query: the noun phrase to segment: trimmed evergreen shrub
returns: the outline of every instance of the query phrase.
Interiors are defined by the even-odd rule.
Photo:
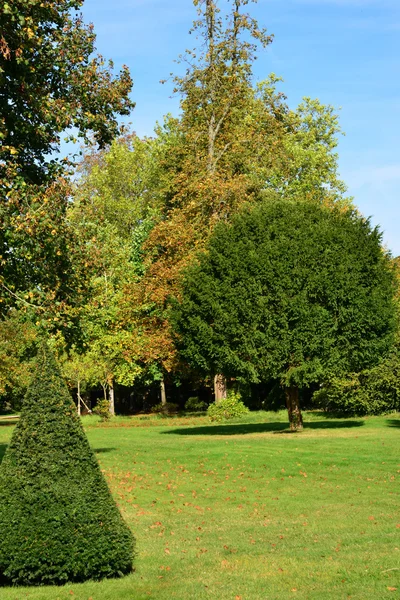
[[[111,495],[93,452],[90,447],[74,405],[52,354],[46,345],[39,352],[35,377],[27,392],[19,421],[0,467],[0,577],[3,583],[26,585],[58,584],[125,575],[131,572],[134,552],[134,538],[123,520]]]
[[[207,410],[207,414],[211,421],[219,422],[225,420],[241,417],[249,413],[249,409],[242,403],[240,394],[233,391],[229,391],[226,399],[224,399],[216,403],[210,405]]]

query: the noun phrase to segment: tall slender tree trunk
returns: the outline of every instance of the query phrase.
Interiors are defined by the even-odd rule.
[[[114,390],[113,383],[110,383],[109,388],[109,410],[111,415],[114,416],[115,414],[115,407]]]
[[[78,379],[77,386],[77,398],[78,402],[77,406],[78,416],[81,416],[81,403],[80,386],[80,382]]]
[[[303,430],[303,421],[301,412],[299,404],[299,392],[298,387],[292,387],[294,386],[285,388],[285,394],[289,420],[290,426],[291,431],[299,431]]]
[[[226,399],[227,395],[227,389],[226,378],[221,374],[217,374],[214,378],[214,386],[215,402],[217,403],[224,399]]]
[[[166,393],[164,376],[163,376],[160,382],[161,399],[161,403],[163,407],[165,407],[167,403]]]

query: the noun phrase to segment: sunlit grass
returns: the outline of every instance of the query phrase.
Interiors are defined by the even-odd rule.
[[[311,599],[366,599],[397,598],[400,592],[400,526],[399,493],[400,461],[399,452],[400,418],[396,416],[342,419],[329,419],[318,413],[305,414],[306,428],[302,434],[288,434],[285,413],[252,413],[246,419],[212,426],[205,416],[171,417],[120,417],[108,424],[99,424],[97,417],[84,417],[84,424],[114,496],[137,539],[136,572],[124,579],[53,588],[4,588],[0,590],[1,600],[21,600],[27,598],[46,600],[73,598],[80,600],[205,599],[267,600],[292,598]],[[0,451],[10,438],[12,426],[0,426]]]

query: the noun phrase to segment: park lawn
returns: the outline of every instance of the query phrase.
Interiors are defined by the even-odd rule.
[[[127,578],[50,588],[4,588],[0,590],[1,600],[86,600],[205,599],[232,600],[317,599],[380,599],[400,597],[400,458],[399,451],[400,419],[397,415],[368,418],[331,419],[315,413],[305,413],[306,428],[302,434],[288,434],[285,414],[260,412],[234,423],[213,425],[205,417],[147,418],[118,418],[103,427],[95,417],[84,417],[84,424],[116,501],[137,539],[136,572]],[[0,424],[0,450],[4,450],[14,426]]]

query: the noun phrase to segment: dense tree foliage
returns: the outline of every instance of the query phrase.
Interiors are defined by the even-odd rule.
[[[8,319],[0,321],[0,409],[4,407],[6,400],[16,408],[20,408],[24,396],[28,385],[29,385],[36,351],[37,329],[23,314],[15,310],[9,312]]]
[[[195,2],[199,13],[191,31],[198,40],[197,48],[185,52],[180,63],[188,67],[183,74],[174,78],[175,90],[181,97],[181,118],[167,118],[163,128],[159,127],[157,133],[163,140],[159,154],[163,185],[162,217],[156,223],[144,245],[144,272],[142,278],[131,286],[128,292],[130,300],[125,303],[127,318],[137,321],[146,333],[142,350],[169,370],[177,368],[175,349],[166,310],[170,296],[179,297],[182,271],[193,259],[196,252],[205,245],[214,226],[221,220],[229,220],[245,202],[257,203],[262,195],[268,190],[313,202],[333,203],[341,200],[344,188],[337,175],[336,137],[340,130],[337,117],[332,108],[323,106],[317,101],[306,99],[296,111],[290,110],[282,93],[276,90],[280,79],[273,75],[258,86],[253,85],[252,67],[258,49],[267,47],[273,40],[246,11],[249,1],[229,0],[224,13],[214,0]]]
[[[337,138],[341,131],[335,109],[307,97],[294,110],[281,90],[281,79],[273,73],[255,85],[252,70],[258,51],[268,49],[273,39],[250,14],[249,7],[254,0],[193,0],[198,14],[191,31],[196,46],[177,59],[182,72],[172,77],[175,93],[181,97],[180,114],[156,125],[154,137],[141,139],[127,132],[113,141],[119,131],[117,116],[127,114],[133,105],[128,96],[131,81],[126,67],[115,77],[111,65],[93,54],[95,38],[92,26],[85,26],[78,12],[83,0],[59,0],[52,2],[5,2],[0,9],[0,101],[0,188],[4,195],[0,207],[0,314],[5,324],[0,330],[0,362],[6,366],[0,372],[0,400],[7,395],[14,405],[28,382],[35,335],[42,331],[52,335],[69,384],[80,391],[99,387],[112,405],[115,385],[159,386],[165,397],[165,383],[201,375],[209,385],[213,376],[216,400],[226,393],[225,378],[215,364],[210,371],[191,360],[191,368],[177,351],[168,309],[171,299],[181,299],[183,273],[196,259],[220,222],[228,223],[246,206],[256,206],[271,197],[344,211],[352,207],[338,174]],[[333,406],[333,391],[347,385],[346,377],[358,382],[354,389],[364,389],[367,381],[390,389],[394,405],[397,401],[396,378],[397,345],[384,364],[369,368],[339,377],[330,374],[318,403]],[[54,159],[62,131],[70,129],[87,144],[72,181],[63,162]],[[8,342],[2,343],[1,332],[15,331],[15,351],[7,358]]]
[[[398,257],[392,260],[392,266],[396,281],[395,303],[397,316],[397,323],[394,344],[387,356],[377,365],[358,372],[352,372],[339,376],[330,377],[314,395],[313,400],[315,405],[325,410],[341,412],[347,414],[381,414],[400,410],[400,329],[399,325],[400,309],[400,261]]]
[[[70,581],[81,581],[123,575],[132,570],[134,544],[131,532],[125,524],[111,495],[79,420],[73,403],[53,357],[47,347],[41,347],[35,377],[26,395],[21,416],[0,467],[0,519],[2,538],[0,549],[0,579],[15,584],[60,584]]]
[[[0,180],[9,175],[11,167],[15,168],[15,173],[28,182],[39,183],[51,176],[55,165],[54,161],[45,161],[46,157],[58,148],[61,133],[74,126],[84,139],[91,130],[99,145],[103,146],[111,141],[119,131],[116,115],[128,114],[133,106],[128,96],[132,83],[126,66],[117,77],[113,76],[111,62],[107,65],[102,57],[93,56],[95,37],[92,25],[85,26],[80,15],[76,13],[83,4],[83,0],[57,0],[53,2],[43,2],[39,0],[14,0],[3,2],[0,8]]]
[[[9,306],[29,306],[38,310],[41,316],[48,308],[76,302],[79,295],[79,277],[74,277],[74,267],[71,260],[75,244],[65,216],[71,190],[65,171],[65,161],[58,161],[53,154],[59,149],[60,133],[73,127],[74,134],[87,140],[90,134],[101,148],[107,145],[119,133],[118,116],[128,114],[134,105],[128,97],[132,83],[128,70],[124,67],[119,75],[113,76],[112,63],[106,64],[102,57],[93,55],[95,38],[92,26],[85,26],[78,12],[84,0],[57,0],[51,3],[38,0],[4,1],[0,7],[0,260],[1,313],[6,316]]]
[[[68,218],[73,226],[86,267],[85,283],[88,294],[79,311],[79,320],[84,352],[99,374],[98,381],[104,389],[112,391],[114,382],[126,385],[131,384],[146,371],[146,365],[152,362],[141,350],[146,332],[139,328],[136,320],[127,318],[125,311],[125,289],[141,278],[144,269],[141,245],[159,217],[159,165],[157,159],[160,144],[158,139],[141,139],[134,135],[127,135],[112,144],[107,152],[90,152],[85,155],[79,170],[80,177],[75,189],[74,200],[68,213]]]
[[[353,211],[344,211],[308,203],[268,200],[252,210],[247,209],[233,219],[232,225],[220,223],[211,237],[208,252],[200,255],[199,262],[186,272],[181,304],[175,307],[175,323],[182,354],[194,366],[208,372],[220,372],[229,377],[255,382],[275,378],[285,387],[290,421],[293,428],[301,427],[301,415],[298,402],[298,388],[321,382],[330,376],[373,366],[392,345],[395,325],[393,274],[388,256],[382,250],[380,232]]]

